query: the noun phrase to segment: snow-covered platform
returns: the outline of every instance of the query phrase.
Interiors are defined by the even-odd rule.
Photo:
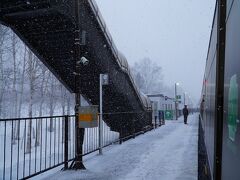
[[[80,171],[62,171],[51,174],[38,177],[37,179],[41,178],[45,179],[60,180],[70,179],[79,180],[85,180],[89,179],[94,180],[138,180],[155,180],[159,179],[164,180],[197,180],[198,160],[198,118],[197,114],[189,116],[187,126],[183,122],[183,118],[181,117],[176,121],[166,121],[166,125],[152,131],[139,136],[126,142],[121,145],[114,145],[103,150],[104,155],[91,155],[85,158],[84,163],[88,170]]]

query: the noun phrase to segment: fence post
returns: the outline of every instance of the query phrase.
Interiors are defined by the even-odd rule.
[[[99,124],[99,154],[102,155],[103,138],[103,106],[102,108],[103,104],[103,91],[102,87],[103,83],[102,82],[103,78],[103,74],[100,74],[99,79],[100,92],[99,96],[101,97],[99,97],[100,101],[100,109]]]
[[[157,127],[157,116],[153,116],[155,117],[155,130]]]
[[[65,123],[64,134],[65,134],[64,137],[64,168],[65,170],[68,169],[68,124],[69,120],[68,118],[70,117],[66,116],[63,118],[65,118],[64,125]]]
[[[120,138],[119,144],[122,144],[124,135],[123,134],[123,123],[124,125],[123,120],[124,119],[122,115],[121,117],[121,127],[120,134],[119,138]]]
[[[159,114],[159,126],[162,126],[163,117],[163,113],[161,111]]]

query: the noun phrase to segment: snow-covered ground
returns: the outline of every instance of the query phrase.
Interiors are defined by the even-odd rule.
[[[58,171],[52,174],[38,176],[37,179],[68,180],[74,179],[75,180],[89,179],[94,180],[126,180],[155,180],[159,179],[164,180],[193,180],[197,179],[197,157],[198,121],[197,114],[189,115],[188,125],[184,125],[182,116],[178,121],[166,121],[166,125],[152,131],[139,136],[126,142],[121,145],[113,145],[103,150],[104,155],[92,155],[85,157],[84,162],[87,170],[81,171]]]
[[[15,144],[12,140],[13,125],[18,121],[0,122],[0,180],[2,179],[6,180],[11,179],[20,179],[27,176],[31,175],[51,167],[55,166],[57,164],[64,162],[64,134],[63,125],[64,121],[62,117],[53,119],[53,131],[51,132],[49,131],[50,123],[50,118],[34,119],[31,121],[32,125],[31,141],[29,146],[27,149],[28,135],[28,130],[29,120],[25,121],[23,120],[19,121],[19,139],[14,140]],[[98,132],[98,127],[93,128],[86,128],[85,132],[83,148],[83,153],[87,153],[92,151],[98,149],[98,143],[99,139]],[[69,144],[68,155],[69,159],[73,159],[75,151],[75,136],[74,138],[75,131],[74,127],[75,123],[75,118],[73,117],[69,119],[69,137],[68,146]],[[119,133],[114,132],[110,130],[106,123],[103,123],[103,144],[104,146],[116,141],[119,139]],[[37,126],[40,121],[41,132],[37,135]],[[39,138],[39,145],[35,146],[37,136]],[[27,153],[25,152],[30,151]]]

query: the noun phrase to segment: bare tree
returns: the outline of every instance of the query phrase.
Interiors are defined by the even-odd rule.
[[[56,105],[56,85],[57,81],[53,74],[49,72],[49,76],[50,80],[49,83],[50,85],[48,89],[48,93],[46,94],[48,94],[49,104],[49,115],[52,116],[53,116],[55,107]],[[53,123],[53,119],[51,118],[50,117],[50,122],[49,131],[52,132],[54,131]]]
[[[43,113],[43,109],[44,99],[45,99],[44,97],[46,93],[47,85],[47,80],[48,80],[50,79],[46,78],[46,75],[48,71],[46,67],[43,65],[41,65],[41,78],[40,95],[40,99],[39,103],[40,101],[39,108],[39,117],[42,117]],[[36,126],[37,131],[37,135],[35,143],[35,146],[39,146],[40,144],[40,132],[42,124],[43,123],[39,120],[38,119],[37,128]]]
[[[26,60],[27,48],[25,44],[24,49],[23,62],[21,72],[20,86],[19,97],[20,95],[19,100],[17,114],[18,117],[21,117],[21,112],[23,100],[23,96],[24,86],[25,78],[26,64]],[[20,139],[20,135],[19,137],[20,131],[20,121],[16,122],[17,123],[16,130],[17,128],[15,135],[15,139]]]
[[[7,82],[6,75],[9,75],[6,71],[4,67],[4,57],[3,59],[4,51],[4,47],[5,47],[4,45],[6,41],[8,30],[7,28],[1,25],[0,26],[0,117],[4,116],[3,115],[3,110],[2,105],[3,101],[3,97],[6,90],[6,84]]]
[[[43,107],[45,98],[44,97],[46,93],[47,89],[47,86],[49,78],[46,78],[46,76],[48,73],[48,72],[47,68],[43,65],[41,67],[41,78],[40,93],[39,109],[39,116],[40,118],[43,114]]]
[[[31,118],[33,115],[33,106],[34,94],[36,90],[37,84],[36,82],[38,78],[38,74],[39,66],[38,60],[29,49],[28,53],[28,57],[27,64],[28,64],[27,73],[29,80],[29,85],[30,95],[29,99],[28,116]],[[30,153],[31,151],[31,135],[33,131],[32,126],[32,120],[30,119],[28,124],[27,141],[26,153]],[[34,132],[33,134],[35,134]]]
[[[16,34],[12,31],[11,32],[11,49],[13,64],[13,76],[12,87],[13,97],[12,101],[13,105],[12,107],[13,111],[12,115],[13,117],[17,117],[18,101],[17,85],[17,73],[18,69],[17,62],[17,44],[18,42]],[[14,125],[13,132],[14,136],[11,138],[13,138],[12,142],[13,144],[17,143],[15,141],[18,127],[17,128],[17,124],[20,124],[16,121],[14,121]]]
[[[17,43],[18,43],[16,35],[12,30],[11,37],[11,42],[12,46],[11,47],[13,63],[13,84],[12,89],[14,98],[13,96],[13,105],[14,109],[13,114],[14,117],[17,117],[17,112],[18,96],[16,87],[17,81],[17,60],[16,56],[17,52]]]
[[[161,92],[161,91],[163,87],[163,82],[162,68],[151,60],[152,59],[146,58],[145,58],[134,64],[133,68],[132,66],[135,81],[140,89],[142,91],[147,94],[150,93],[156,93]]]
[[[67,91],[65,87],[61,84],[59,82],[60,92],[60,97],[62,98],[60,98],[62,110],[62,114],[64,117],[65,113],[66,101],[67,95]]]
[[[24,45],[24,49],[23,62],[21,73],[20,88],[19,95],[20,95],[19,99],[18,112],[19,113],[17,113],[20,118],[21,115],[22,105],[23,101],[23,97],[24,87],[25,81],[26,67],[26,63],[27,49],[26,45]]]

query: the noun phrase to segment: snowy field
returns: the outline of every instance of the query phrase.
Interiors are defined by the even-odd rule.
[[[41,175],[33,179],[70,180],[70,179],[79,180],[123,180],[155,180],[159,179],[164,180],[197,180],[197,172],[198,168],[197,164],[198,150],[197,152],[198,140],[198,114],[189,115],[188,125],[184,125],[182,117],[175,121],[166,121],[166,125],[137,137],[126,142],[121,145],[114,145],[104,149],[102,156],[96,155],[90,155],[84,158],[84,163],[87,169],[88,170],[80,171],[66,171],[62,172],[57,171]]]

